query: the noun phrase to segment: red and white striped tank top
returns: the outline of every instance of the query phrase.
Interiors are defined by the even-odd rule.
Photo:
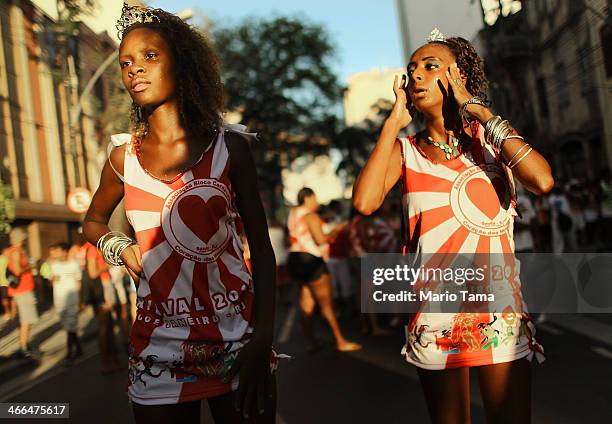
[[[144,272],[138,288],[137,315],[130,337],[130,360],[128,393],[135,402],[145,404],[162,404],[182,402],[220,395],[236,388],[237,380],[227,383],[221,379],[252,332],[254,290],[243,257],[243,247],[237,229],[240,218],[235,205],[235,197],[229,177],[230,159],[224,136],[226,131],[221,131],[194,166],[169,182],[156,179],[144,170],[135,148],[126,148],[124,163],[124,196],[127,218],[134,229],[142,257]],[[113,145],[132,138],[129,134],[113,136]]]
[[[304,206],[298,206],[291,210],[288,220],[288,225],[290,245],[289,252],[306,252],[318,257],[322,257],[324,252],[324,246],[318,246],[314,240],[308,227],[305,221],[305,217],[311,212]]]
[[[505,286],[508,296],[496,297],[496,306],[502,302],[496,313],[416,313],[406,328],[407,342],[403,351],[407,361],[426,369],[439,369],[500,363],[543,352],[543,348],[534,341],[535,328],[531,322],[521,295],[517,263],[514,258],[513,219],[516,214],[511,185],[499,158],[484,140],[483,128],[479,127],[472,140],[471,150],[457,157],[440,163],[432,162],[417,144],[415,137],[401,139],[403,169],[402,174],[404,216],[407,223],[405,250],[417,257],[424,254],[430,262],[424,265],[443,269],[453,264],[455,260],[473,259],[475,264],[491,271],[485,277],[486,282]],[[500,276],[492,271],[498,267],[511,271]]]

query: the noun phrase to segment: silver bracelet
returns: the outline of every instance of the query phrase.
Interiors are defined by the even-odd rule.
[[[504,159],[503,152],[503,147],[505,143],[508,139],[519,139],[525,142],[524,138],[522,136],[518,135],[509,135],[511,136],[507,136],[504,140],[502,140],[500,147],[500,154],[502,158],[503,159]]]
[[[498,134],[502,127],[503,121],[500,116],[494,116],[487,121],[485,125],[485,142],[490,145],[496,150],[496,143],[498,136]]]
[[[518,165],[526,156],[528,156],[533,149],[533,148],[530,147],[525,154],[518,159],[512,166],[509,166],[510,169],[512,169]]]
[[[505,138],[508,139],[519,139],[523,141],[524,141],[524,138],[521,136],[517,134],[515,135],[511,135]]]
[[[509,127],[509,123],[507,120],[503,120],[497,127],[493,129],[493,145],[498,154],[501,150],[501,145],[504,140],[512,133]]]
[[[464,102],[461,106],[459,110],[459,114],[462,119],[466,122],[471,122],[475,119],[472,119],[467,113],[466,115],[467,110],[467,106],[471,104],[477,104],[482,106],[485,107],[487,106],[485,102],[481,99],[477,97],[473,97],[468,100]]]
[[[502,120],[501,116],[494,116],[485,123],[485,142],[493,147],[494,151],[498,154],[501,154],[501,150],[506,139],[513,137],[511,128],[507,120]]]
[[[508,162],[507,165],[508,166],[510,167],[513,161],[524,149],[529,147],[530,145],[526,143],[527,144],[525,144],[519,148]]]
[[[135,241],[131,238],[120,232],[114,232],[112,231],[105,234],[97,241],[96,245],[98,249],[107,264],[119,266],[125,265],[124,264],[120,257],[124,250],[131,245],[135,244]]]

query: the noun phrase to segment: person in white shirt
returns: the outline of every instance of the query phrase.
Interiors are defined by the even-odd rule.
[[[129,337],[130,327],[130,323],[128,319],[128,301],[127,292],[124,283],[124,277],[126,273],[124,266],[109,266],[109,273],[111,277],[111,284],[106,286],[105,287],[105,300],[107,304],[113,305],[113,309],[119,303],[119,314],[118,319],[121,331],[126,344]]]
[[[66,365],[71,365],[74,359],[82,355],[82,348],[77,333],[80,302],[79,298],[82,275],[82,270],[79,261],[68,259],[68,252],[70,248],[68,243],[61,242],[52,245],[49,249],[50,278],[53,285],[53,293],[54,307],[59,316],[62,327],[67,331],[67,350]]]
[[[549,201],[552,220],[552,247],[553,253],[558,254],[576,251],[576,234],[575,236],[576,227],[567,197],[561,188],[562,184],[560,182],[559,186],[554,188],[549,196]]]
[[[532,233],[533,226],[533,222],[536,216],[534,207],[530,199],[523,190],[519,190],[517,196],[517,209],[519,209],[521,216],[515,218],[514,229],[514,233],[515,253],[530,253],[534,251],[534,241]]]

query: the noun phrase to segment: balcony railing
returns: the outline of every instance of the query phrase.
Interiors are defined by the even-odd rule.
[[[533,49],[531,40],[529,36],[524,34],[513,34],[515,35],[506,34],[496,38],[491,46],[493,55],[497,57],[498,60],[503,61],[522,58],[525,59],[529,58],[533,53]]]

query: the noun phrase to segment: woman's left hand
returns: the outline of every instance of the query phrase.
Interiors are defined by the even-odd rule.
[[[471,93],[470,94],[465,85],[465,81],[460,72],[458,67],[456,63],[454,63],[450,65],[450,69],[445,72],[447,79],[448,83],[449,91],[452,91],[455,100],[458,106],[460,106],[473,97]]]
[[[242,348],[235,361],[232,367],[228,372],[226,379],[230,381],[235,375],[239,373],[239,384],[236,396],[236,410],[242,412],[243,417],[248,418],[255,411],[259,414],[263,414],[266,400],[274,395],[273,390],[272,377],[270,369],[270,358],[272,350],[271,344],[254,337]]]
[[[456,63],[453,63],[445,73],[447,78],[449,90],[453,92],[453,96],[459,108],[466,102],[474,97],[467,89],[465,82],[465,78],[463,78]],[[488,108],[479,104],[472,104],[467,105],[466,112],[482,124],[488,121],[493,115]]]

